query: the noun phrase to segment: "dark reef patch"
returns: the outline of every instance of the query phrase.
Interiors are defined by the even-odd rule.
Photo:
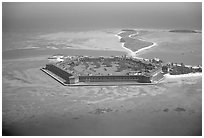
[[[171,30],[168,32],[181,33],[201,33],[201,32],[193,30]]]

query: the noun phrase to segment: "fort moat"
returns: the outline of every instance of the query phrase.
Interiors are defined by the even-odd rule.
[[[173,63],[165,63],[161,60],[157,58],[151,59],[139,59],[135,57],[125,56],[127,55],[119,56],[114,56],[106,57],[102,56],[98,57],[86,56],[70,56],[58,55],[54,55],[48,59],[53,63],[45,64],[47,65],[43,68],[41,70],[55,79],[64,85],[73,86],[80,85],[82,86],[89,85],[136,85],[140,84],[150,85],[159,83],[163,79],[165,74],[176,75],[192,73],[202,72],[202,69],[200,65],[196,66],[188,66],[183,64]]]

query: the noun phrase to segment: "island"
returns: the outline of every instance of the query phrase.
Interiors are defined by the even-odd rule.
[[[194,30],[171,30],[168,32],[181,33],[201,33],[201,32]]]
[[[102,56],[98,57],[86,56],[62,56],[60,53],[59,56],[55,55],[47,59],[55,60],[52,59],[56,58],[56,62],[54,62],[47,64],[41,70],[52,77],[56,80],[62,84],[66,86],[92,86],[97,85],[95,86],[106,85],[145,85],[151,85],[159,83],[164,77],[164,75],[168,73],[172,75],[186,74],[189,73],[202,72],[202,69],[199,65],[198,67],[186,66],[182,63],[181,64],[173,63],[165,63],[161,60],[157,58],[151,59],[141,59],[124,55],[120,56],[114,56],[106,57]]]

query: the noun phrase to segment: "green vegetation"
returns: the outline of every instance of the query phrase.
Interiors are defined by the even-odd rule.
[[[171,63],[166,65],[163,65],[163,63],[160,59],[156,58],[147,60],[140,60],[124,56],[118,57],[111,57],[107,58],[103,57],[98,58],[90,57],[79,57],[81,58],[76,57],[72,59],[64,61],[65,62],[55,63],[59,66],[61,66],[61,68],[76,74],[85,75],[89,75],[87,74],[94,75],[105,75],[109,74],[116,75],[125,75],[129,73],[130,72],[150,73],[154,70],[160,67],[162,67],[163,72],[165,73],[169,73],[172,75],[187,74],[189,73],[202,72],[202,68],[200,66],[194,67],[189,67],[184,65],[183,63],[179,64],[175,63]]]
[[[121,61],[120,60],[119,65],[117,68],[116,72],[120,72],[124,70],[128,69],[128,67],[126,63],[124,62],[126,61]]]
[[[101,64],[104,65],[107,67],[112,67],[111,62],[110,62],[107,60],[106,60]]]
[[[94,63],[95,67],[93,68],[100,68],[101,66],[101,64],[99,62],[95,61]]]
[[[128,72],[134,71],[144,73],[150,73],[156,66],[154,65],[161,66],[156,62],[154,62],[154,60],[147,61],[143,61],[136,59],[124,56],[112,56],[107,58],[103,57],[96,58],[94,57],[88,57],[77,56],[73,57],[69,58],[71,59],[66,59],[64,62],[56,63],[56,65],[61,67],[61,68],[72,72],[72,73],[84,76],[89,75],[97,75],[95,76],[101,75],[105,75],[109,74],[114,75],[127,75]]]
[[[191,67],[186,67],[182,62],[181,65],[176,65],[178,64],[175,65],[171,64],[169,73],[172,75],[187,74],[189,73],[202,72],[202,68],[200,67],[195,68]]]
[[[126,42],[125,41],[124,38],[121,38],[120,41],[122,43]]]
[[[84,66],[85,64],[85,69],[88,69],[89,66],[87,62],[83,62]]]
[[[201,33],[194,30],[171,30],[168,32],[181,33]]]

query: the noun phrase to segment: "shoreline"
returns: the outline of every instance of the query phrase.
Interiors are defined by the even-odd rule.
[[[153,42],[153,44],[147,47],[142,48],[134,52],[135,54],[139,54],[139,52],[141,52],[145,50],[149,49],[155,46],[158,46],[156,45],[158,44]]]
[[[128,48],[124,46],[124,43],[122,43],[122,47],[126,50],[130,52],[129,54],[134,57],[141,58],[136,56],[136,55],[143,51],[151,48],[158,45],[158,44],[154,42],[150,42],[152,43],[152,45],[145,47],[141,48],[136,51],[135,52]],[[130,38],[135,39],[131,37],[134,35],[138,35],[140,33],[138,31],[135,33],[127,36]],[[120,32],[119,33],[114,36],[117,36],[119,39],[119,41],[122,37],[118,35],[122,33],[125,31],[122,31]],[[147,41],[145,40],[140,38],[136,38],[141,41]]]
[[[171,79],[182,78],[195,77],[202,77],[202,73],[187,73],[189,74],[185,74],[175,75],[166,74],[163,76],[167,79]]]
[[[131,53],[128,54],[132,54],[130,55],[134,56],[134,52],[130,49],[128,49],[128,48],[124,46],[124,42],[121,43],[123,48]],[[115,35],[115,36],[119,38],[119,40],[123,37],[117,35],[123,32],[121,32]]]

